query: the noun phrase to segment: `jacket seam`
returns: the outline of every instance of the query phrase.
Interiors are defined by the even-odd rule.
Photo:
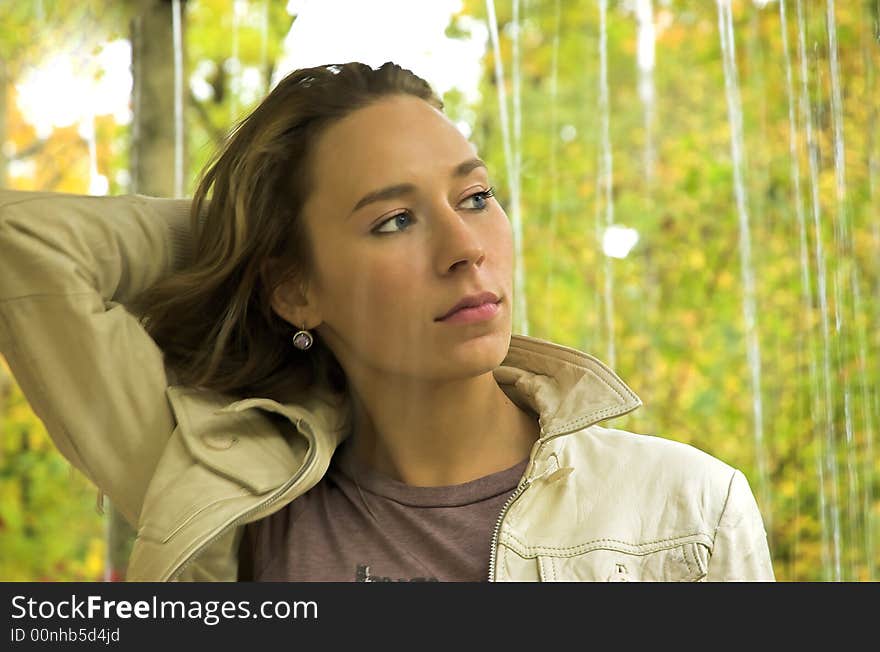
[[[553,558],[549,557],[539,558],[538,563],[541,574],[541,579],[545,581],[557,582],[557,578],[555,564]]]
[[[615,411],[620,409],[626,406],[620,405],[601,410],[599,411],[579,418],[574,421],[568,422],[562,426],[546,433],[545,437],[553,436],[562,432],[574,429],[579,429],[585,425],[593,425],[608,415],[614,415]],[[621,395],[618,396],[623,399]]]
[[[237,494],[220,497],[200,507],[196,508],[170,527],[170,531],[153,524],[145,523],[138,532],[138,536],[147,539],[154,539],[148,532],[152,529],[162,533],[159,542],[165,544],[177,535],[181,530],[187,526],[198,516],[208,509],[228,500],[245,496],[251,495],[251,492],[242,487]]]
[[[127,195],[122,195],[114,197],[110,196],[84,196],[76,193],[45,191],[21,191],[10,189],[4,189],[8,192],[13,193],[21,193],[25,195],[15,199],[0,203],[0,213],[7,208],[34,202],[47,201],[55,201],[59,199],[67,199],[77,201],[84,199],[100,202],[122,197],[142,205],[146,205],[145,198],[149,198],[149,196],[135,193]],[[5,221],[0,217],[0,225]]]
[[[21,300],[39,298],[54,298],[63,297],[86,296],[100,296],[100,292],[94,289],[89,291],[61,292],[50,293],[48,292],[40,292],[11,297],[0,298],[0,305],[10,304],[10,303]],[[109,301],[112,299],[101,298],[105,301]]]
[[[693,554],[692,553],[692,546],[688,545],[685,545],[682,550],[682,555],[689,574],[693,574],[694,570],[692,566],[692,562],[689,558],[689,553]]]
[[[47,200],[46,192],[35,191],[35,196],[26,196],[16,200],[13,200],[0,204],[0,211],[4,210],[7,208],[35,201]],[[5,221],[0,219],[0,225]],[[58,193],[62,196],[67,193]]]
[[[577,545],[563,547],[531,546],[527,545],[516,535],[508,532],[507,537],[519,545],[520,549],[527,554],[549,554],[555,552],[569,553],[576,552],[587,552],[595,544],[610,543],[638,549],[649,548],[658,544],[677,542],[683,543],[694,543],[686,540],[695,536],[704,536],[703,532],[696,532],[692,534],[658,539],[637,544],[618,539],[608,538],[600,538],[589,540]],[[657,550],[649,550],[634,552],[630,554],[648,554]]]
[[[733,488],[733,483],[736,478],[736,476],[739,471],[734,469],[729,482],[726,496],[716,525],[713,532],[712,539],[712,552],[714,552],[715,543],[717,538],[717,534],[721,527],[721,522],[726,512],[731,496]]]
[[[594,365],[603,371],[614,373],[613,371],[596,358],[579,351],[550,342],[549,343],[554,350],[558,352],[558,356],[569,365],[587,370],[594,375],[597,375],[591,366]],[[549,360],[554,363],[557,359],[556,356],[552,356],[543,351],[541,344],[537,343],[534,338],[520,334],[515,334],[514,339],[516,340],[515,347],[523,349],[541,358]]]
[[[499,545],[497,548],[496,558],[495,577],[491,579],[498,581],[497,580],[499,575],[499,569],[504,567],[504,563],[506,559],[507,555],[506,547]]]
[[[600,371],[613,374],[610,369],[605,369],[600,361],[590,356],[586,356],[565,350],[559,350],[559,355],[567,365],[580,369],[589,374],[616,395],[619,403],[615,405],[566,423],[556,429],[548,431],[545,436],[552,436],[570,429],[579,427],[586,423],[592,424],[606,416],[613,416],[620,413],[620,409],[629,407],[628,400],[635,401],[634,409],[643,403],[638,396],[619,379],[614,378],[628,390],[628,394],[622,393],[620,389],[609,381],[603,374],[597,373],[593,366],[597,366]],[[518,347],[539,358],[553,362],[557,359],[541,351],[530,340],[520,338],[513,346]]]

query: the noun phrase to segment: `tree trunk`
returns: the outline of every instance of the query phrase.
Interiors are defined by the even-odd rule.
[[[143,3],[143,9],[134,19],[132,25],[133,111],[131,162],[132,191],[143,194],[170,197],[174,195],[174,146],[175,142],[174,79],[174,53],[172,3],[166,0],[153,0]]]
[[[153,196],[174,197],[175,145],[174,95],[174,49],[172,3],[166,0],[148,0],[141,3],[141,10],[132,21],[131,30],[133,86],[133,114],[131,152],[131,192]],[[122,581],[126,578],[127,564],[136,532],[111,504],[108,512],[107,541],[108,558],[105,579],[111,581]]]

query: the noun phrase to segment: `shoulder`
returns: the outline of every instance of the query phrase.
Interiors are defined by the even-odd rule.
[[[737,469],[700,448],[665,437],[635,433],[623,430],[594,425],[568,437],[562,437],[566,454],[572,466],[587,469],[591,477],[600,478],[615,485],[625,486],[628,491],[661,491],[665,493],[698,494],[703,498],[723,502],[737,473]]]
[[[687,465],[690,469],[695,465],[715,470],[733,472],[733,467],[709,453],[693,445],[678,441],[667,436],[636,433],[624,430],[594,425],[582,432],[586,437],[598,439],[623,455],[644,456],[661,461],[678,465]]]

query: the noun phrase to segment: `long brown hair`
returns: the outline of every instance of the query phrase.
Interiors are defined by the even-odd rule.
[[[273,290],[286,279],[307,280],[314,268],[312,247],[300,212],[312,186],[309,155],[316,137],[333,122],[383,97],[395,94],[411,94],[442,110],[444,105],[425,80],[390,61],[375,69],[356,61],[297,70],[285,77],[253,111],[237,125],[201,176],[192,201],[191,220],[193,247],[191,263],[148,288],[129,305],[161,349],[179,384],[202,387],[236,396],[259,395],[278,399],[291,391],[304,391],[323,378],[337,392],[348,386],[338,361],[315,332],[313,347],[303,352],[292,346],[291,336],[297,329],[273,312],[270,302]],[[281,260],[280,271],[269,272],[265,262],[271,259]]]

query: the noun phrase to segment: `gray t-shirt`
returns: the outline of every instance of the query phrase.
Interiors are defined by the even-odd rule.
[[[357,463],[346,440],[335,453],[327,473],[316,486],[274,514],[248,525],[242,542],[240,579],[258,581],[487,581],[491,540],[497,518],[504,503],[516,487],[525,470],[527,459],[510,468],[463,484],[437,487],[417,487],[408,485]]]

